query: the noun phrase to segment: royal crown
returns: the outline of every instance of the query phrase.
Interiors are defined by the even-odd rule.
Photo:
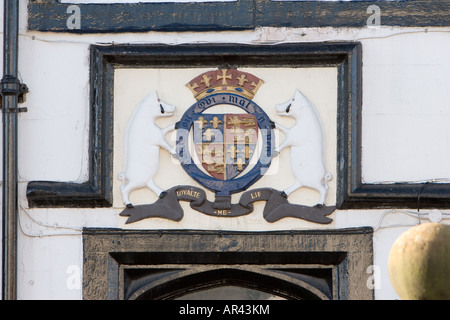
[[[221,69],[219,70],[209,71],[202,74],[193,79],[186,85],[192,92],[196,100],[198,101],[212,94],[221,93],[232,93],[240,95],[251,100],[257,92],[264,81],[249,73],[240,71],[236,69]]]

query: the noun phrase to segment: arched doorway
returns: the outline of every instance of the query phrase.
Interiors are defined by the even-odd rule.
[[[83,234],[84,265],[83,270],[83,299],[140,300],[205,299],[211,300],[268,299],[320,299],[324,300],[373,299],[374,291],[367,283],[369,275],[366,270],[373,265],[372,228],[353,228],[352,229],[266,232],[243,232],[183,231],[169,230],[165,231],[93,229],[84,229]]]
[[[331,286],[332,278],[332,271],[325,268],[306,268],[288,271],[274,268],[249,265],[229,266],[212,265],[206,266],[188,267],[176,270],[172,269],[165,272],[159,270],[148,275],[137,277],[137,272],[133,272],[135,279],[128,281],[128,289],[125,295],[125,299],[152,300],[165,299],[226,300],[241,300],[289,299],[300,300],[306,299],[321,300],[328,300],[332,298]],[[134,276],[127,273],[129,278]]]

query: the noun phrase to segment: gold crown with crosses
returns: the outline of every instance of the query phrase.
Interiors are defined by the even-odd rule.
[[[255,95],[264,81],[249,73],[240,71],[236,69],[218,69],[220,70],[209,71],[202,74],[193,79],[186,85],[191,91],[197,101],[198,101],[212,94],[221,93],[233,93],[242,96],[251,100]]]

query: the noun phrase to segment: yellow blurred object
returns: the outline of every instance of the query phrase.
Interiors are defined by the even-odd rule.
[[[390,280],[396,292],[402,300],[450,300],[450,225],[446,225],[438,223],[426,223],[414,227],[406,231],[395,241],[391,250],[388,262],[388,268]]]

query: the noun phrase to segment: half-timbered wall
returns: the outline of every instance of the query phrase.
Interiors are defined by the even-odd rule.
[[[372,230],[373,264],[362,267],[360,278],[373,293],[375,299],[398,299],[388,279],[387,260],[394,240],[411,226],[432,221],[448,223],[450,203],[450,122],[449,60],[450,46],[449,1],[271,1],[183,2],[103,3],[87,4],[82,1],[29,1],[20,2],[19,77],[30,88],[23,105],[28,111],[19,114],[19,134],[18,299],[83,299],[83,232],[91,237],[99,230],[119,229],[127,234],[144,230],[188,232],[271,232],[271,237],[278,232],[318,230]],[[262,218],[263,204],[259,202],[251,214],[232,218],[203,215],[183,202],[184,214],[180,222],[157,217],[126,224],[127,218],[120,215],[125,206],[121,199],[119,174],[124,166],[123,142],[125,126],[135,106],[152,90],[157,90],[162,101],[178,106],[174,116],[156,123],[162,127],[180,118],[196,100],[185,84],[203,72],[236,67],[264,78],[264,84],[252,100],[264,109],[272,120],[290,126],[294,123],[278,115],[274,105],[289,100],[298,88],[312,100],[320,112],[326,138],[326,165],[332,175],[326,205],[336,206],[329,223],[322,224],[290,217],[271,222]],[[164,149],[161,153],[157,180],[164,188],[195,183]],[[282,189],[292,181],[287,150],[271,166],[272,171],[255,186]],[[288,199],[293,203],[315,205],[316,195],[312,190],[295,191]],[[144,188],[131,194],[136,204],[153,203],[159,197]],[[233,202],[239,201],[239,195],[233,195]],[[168,141],[173,144],[175,139],[169,136]]]

